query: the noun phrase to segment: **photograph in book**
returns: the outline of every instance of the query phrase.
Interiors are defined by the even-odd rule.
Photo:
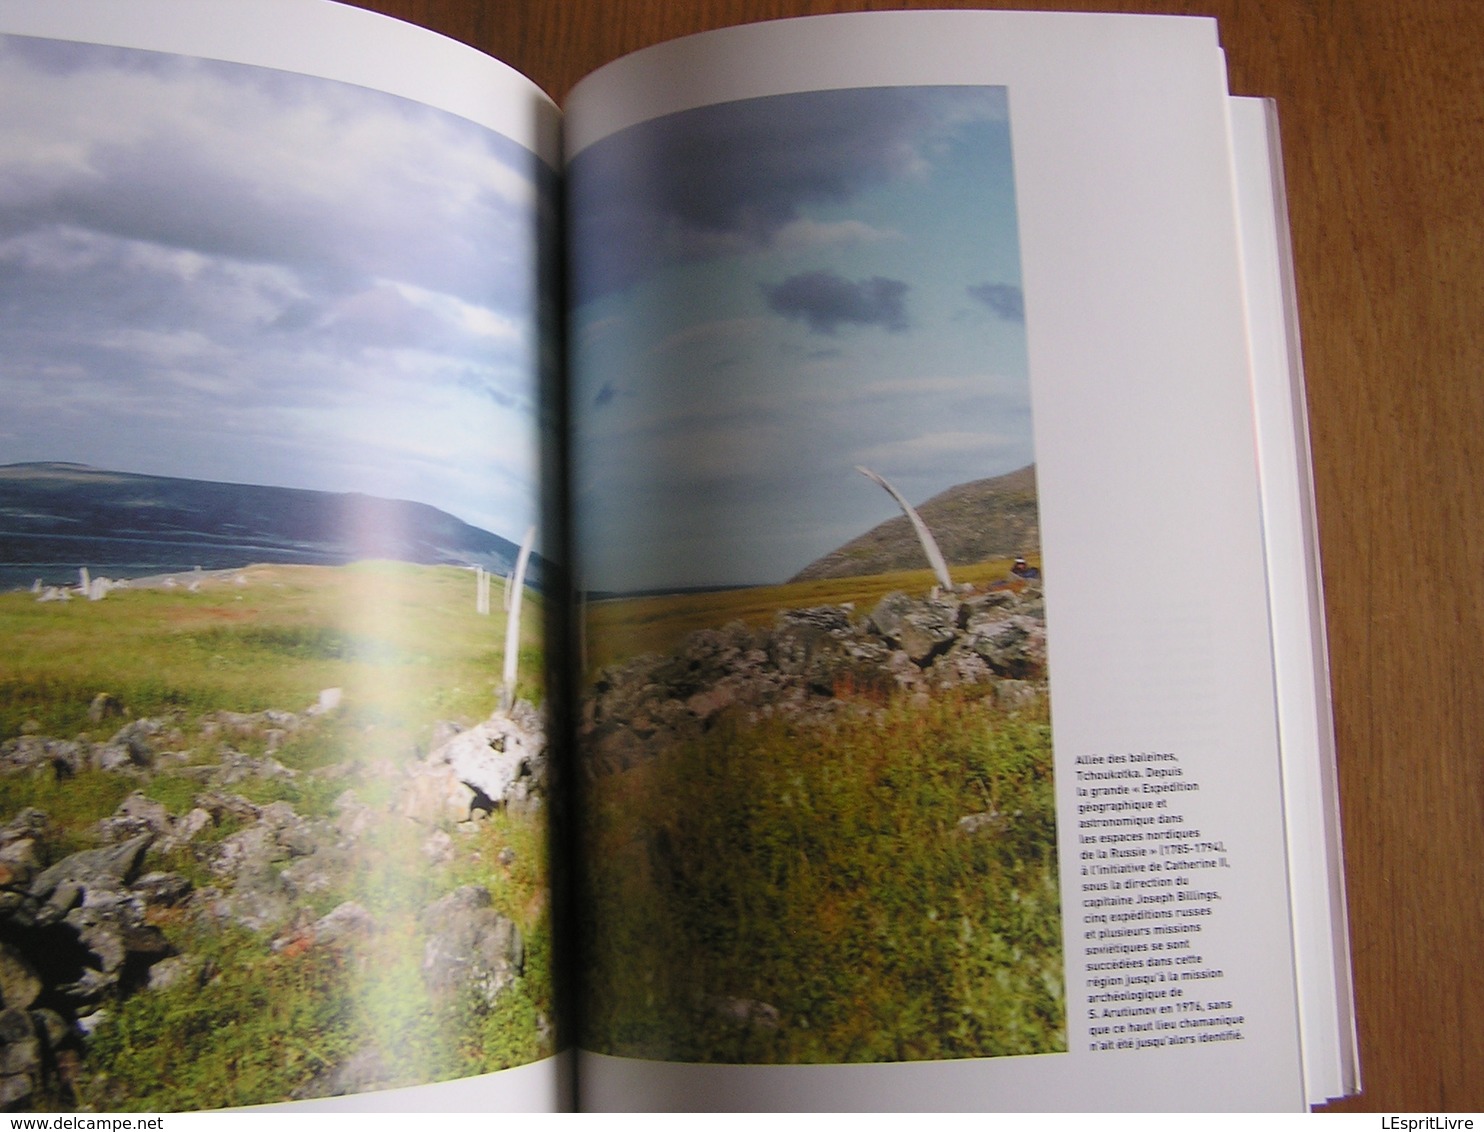
[[[1043,584],[1037,494],[1008,97],[1003,86],[840,89],[742,100],[657,117],[595,141],[570,160],[573,525],[582,598],[578,754],[582,796],[583,1047],[614,1055],[698,1063],[816,1063],[968,1058],[1064,1051],[1066,1031]]]
[[[524,1064],[553,1053],[543,613],[549,566],[540,552],[541,387],[552,363],[538,333],[554,316],[541,296],[555,221],[554,174],[519,144],[463,118],[357,86],[199,58],[6,35],[0,42],[0,702],[0,1105],[11,1109],[172,1110],[246,1105],[426,1083]]]

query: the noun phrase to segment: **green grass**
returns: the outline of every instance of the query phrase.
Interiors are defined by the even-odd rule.
[[[84,831],[98,821],[111,815],[138,784],[128,778],[95,770],[85,770],[70,778],[59,780],[49,767],[15,774],[0,775],[0,822],[8,821],[24,808],[35,807],[48,812],[53,834],[41,846],[47,864],[73,852],[92,847]]]
[[[271,707],[299,711],[314,702],[321,688],[343,687],[349,701],[374,706],[392,690],[398,717],[426,723],[438,718],[487,715],[501,677],[505,616],[475,616],[473,575],[463,569],[368,561],[345,567],[257,566],[243,570],[247,585],[212,578],[196,593],[138,588],[114,591],[102,602],[37,603],[29,593],[0,594],[0,639],[7,643],[0,665],[0,741],[18,734],[28,721],[48,736],[104,738],[120,721],[90,722],[87,711],[97,693],[108,692],[134,717],[171,714],[190,720],[215,710],[254,711]],[[523,614],[519,695],[539,702],[542,697],[542,598],[528,591]]]
[[[967,693],[940,696],[924,707],[896,698],[868,715],[827,724],[730,726],[663,751],[647,764],[593,783],[584,814],[588,827],[586,1045],[611,1054],[689,1061],[810,1063],[979,1057],[1063,1050],[1065,1031],[1050,734],[1044,706],[1012,716]],[[778,1011],[778,1025],[738,1024],[717,1007],[724,999],[765,1003]],[[992,809],[1007,816],[998,835],[964,835],[959,818]]]
[[[271,953],[263,943],[244,931],[227,929],[223,933],[191,940],[195,954],[219,967],[219,973],[202,988],[191,979],[167,990],[134,995],[99,1030],[89,1052],[89,1078],[82,1099],[88,1107],[106,1111],[172,1111],[240,1106],[287,1098],[297,1086],[356,1049],[356,1005],[347,976],[348,958],[342,951],[323,949],[282,956]]]

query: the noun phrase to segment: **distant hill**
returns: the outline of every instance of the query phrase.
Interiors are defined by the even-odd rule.
[[[1007,474],[954,486],[916,507],[950,566],[974,564],[989,558],[1039,553],[1040,546],[1037,492],[1034,464]],[[908,519],[899,514],[810,564],[790,580],[801,581],[869,575],[928,566]]]
[[[67,463],[24,463],[0,466],[0,564],[54,566],[73,563],[137,573],[157,564],[164,570],[178,569],[183,562],[217,569],[261,562],[338,564],[370,557],[426,564],[479,564],[497,573],[508,573],[518,553],[517,545],[429,505],[356,493],[339,493],[132,474]]]

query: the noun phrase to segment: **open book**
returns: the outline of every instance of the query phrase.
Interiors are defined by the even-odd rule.
[[[1358,1088],[1319,583],[1292,284],[1271,108],[1231,97],[1211,20],[974,12],[838,16],[730,29],[650,48],[589,76],[564,112],[504,65],[422,30],[316,0],[30,4],[0,2],[0,1099],[7,1107],[180,1110],[299,1102],[375,1108],[693,1107],[1106,1109],[1299,1108]]]

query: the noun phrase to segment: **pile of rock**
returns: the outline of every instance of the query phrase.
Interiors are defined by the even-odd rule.
[[[140,861],[153,836],[146,833],[112,845],[72,853],[44,870],[38,863],[36,846],[49,830],[45,813],[27,808],[0,829],[0,1065],[0,1104],[13,1108],[39,1089],[45,1076],[66,1066],[79,1038],[91,1030],[104,1003],[147,982],[149,967],[171,952],[166,938],[147,918],[150,906],[175,902],[182,888],[160,874],[138,876]]]
[[[322,916],[326,894],[354,886],[361,848],[391,822],[411,822],[427,830],[422,849],[431,863],[447,858],[457,830],[500,806],[540,806],[547,778],[544,718],[524,701],[467,730],[447,722],[434,727],[426,756],[384,768],[394,779],[387,803],[372,807],[345,788],[324,818],[301,815],[287,800],[258,804],[238,793],[249,781],[314,775],[333,781],[345,767],[295,772],[272,755],[290,735],[337,708],[340,694],[331,688],[307,711],[215,712],[187,731],[172,719],[142,718],[125,723],[104,742],[27,734],[0,744],[0,774],[52,776],[62,787],[86,771],[122,776],[138,784],[113,813],[84,830],[61,830],[43,810],[28,808],[0,828],[0,1109],[24,1108],[67,1083],[83,1060],[89,1036],[123,997],[188,984],[205,988],[220,972],[201,956],[181,952],[156,925],[163,917],[191,926],[193,935],[233,924],[270,938],[274,947],[355,946],[379,930],[374,917],[356,901],[344,901]],[[471,884],[430,902],[418,918],[426,938],[423,979],[434,999],[469,990],[487,1007],[520,976],[525,948],[515,924],[492,908],[488,890]],[[325,1073],[308,1089],[314,1094],[369,1087],[372,1055],[362,1050],[353,1063]],[[164,773],[193,789],[191,807],[179,816],[144,791]],[[159,863],[190,861],[201,885],[177,871],[145,870],[146,854]],[[94,701],[95,723],[120,712],[109,696]],[[93,847],[57,857],[58,845],[81,840]]]
[[[1045,616],[1041,590],[1028,587],[916,598],[894,591],[864,614],[849,604],[780,611],[771,627],[754,629],[736,621],[721,629],[694,631],[669,657],[647,654],[600,671],[584,698],[578,734],[584,767],[591,773],[605,773],[633,766],[669,743],[702,732],[728,711],[750,721],[772,716],[821,717],[843,710],[869,710],[869,701],[900,693],[923,695],[943,689],[975,685],[1009,708],[1035,698],[1046,676]]]

